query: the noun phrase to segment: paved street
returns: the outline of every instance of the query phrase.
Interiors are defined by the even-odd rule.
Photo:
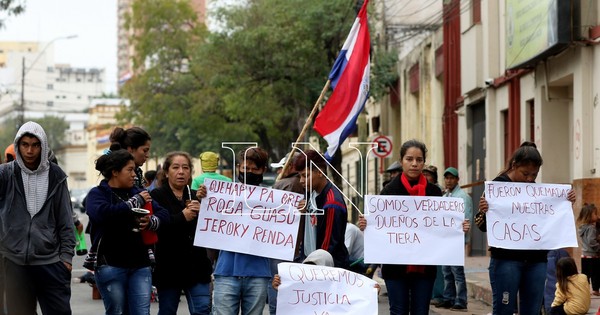
[[[75,256],[73,263],[74,268],[73,271],[72,294],[71,303],[73,315],[98,315],[104,313],[104,308],[101,300],[92,300],[92,288],[86,283],[79,283],[78,278],[88,271],[82,267],[85,256]],[[455,314],[486,314],[491,311],[490,307],[486,304],[471,298],[469,300],[469,313],[451,311],[446,309],[439,309],[432,306],[429,314]],[[381,294],[379,298],[379,310],[378,314],[389,314],[388,307],[388,300],[386,294]],[[189,314],[184,296],[182,296],[182,301],[179,308],[178,314]],[[158,313],[158,303],[152,303],[151,308],[151,314],[154,315]],[[87,215],[83,214],[79,216],[85,226],[88,221]],[[268,306],[262,314],[268,315]],[[86,235],[88,243],[89,247],[89,236]],[[384,287],[381,292],[386,292]]]

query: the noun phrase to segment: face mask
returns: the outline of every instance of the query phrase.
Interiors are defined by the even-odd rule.
[[[263,175],[261,174],[256,174],[249,172],[239,172],[238,178],[239,182],[251,185],[259,185],[263,180]]]

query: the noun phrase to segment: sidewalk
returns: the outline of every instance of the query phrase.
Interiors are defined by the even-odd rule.
[[[489,261],[489,257],[485,256],[480,256],[476,257],[465,257],[465,270],[467,282],[468,294],[476,300],[481,301],[489,305],[492,305],[492,295],[488,271]],[[600,306],[600,297],[592,296],[590,309],[587,314],[593,314],[595,315]]]

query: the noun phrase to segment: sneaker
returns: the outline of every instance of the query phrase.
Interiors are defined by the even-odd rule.
[[[431,299],[430,301],[430,305],[434,305],[434,306],[440,303],[442,303],[442,301],[438,299]]]
[[[449,301],[444,301],[439,303],[438,303],[434,305],[436,308],[441,308],[450,309],[453,305],[453,303]]]
[[[450,310],[455,311],[467,312],[467,308],[468,307],[459,305],[455,305],[451,307]]]

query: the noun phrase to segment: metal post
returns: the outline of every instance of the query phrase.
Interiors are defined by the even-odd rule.
[[[22,62],[22,68],[21,89],[21,98],[18,113],[18,127],[16,128],[20,128],[24,123],[25,102],[24,94],[25,84],[25,58],[23,55]]]

